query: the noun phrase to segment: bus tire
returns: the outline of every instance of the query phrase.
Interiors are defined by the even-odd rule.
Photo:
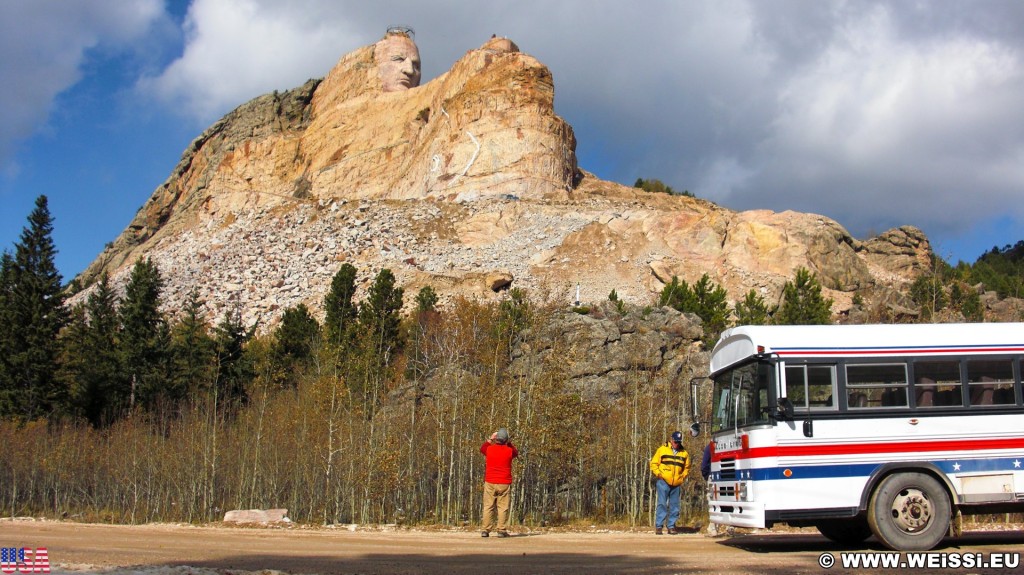
[[[853,545],[861,543],[872,535],[872,531],[867,522],[862,516],[857,518],[827,520],[819,522],[815,525],[819,532],[824,536],[832,541],[842,544]]]
[[[882,544],[894,550],[905,551],[927,551],[938,545],[948,531],[951,514],[951,507],[948,494],[943,486],[934,478],[926,474],[915,472],[890,474],[880,482],[871,497],[868,509],[868,523],[873,533]]]

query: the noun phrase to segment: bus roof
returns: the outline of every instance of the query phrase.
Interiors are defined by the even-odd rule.
[[[712,374],[760,353],[781,357],[883,357],[887,356],[1021,353],[1024,349],[1024,323],[960,323],[956,324],[896,324],[785,326],[738,326],[723,332],[712,353],[711,366]]]

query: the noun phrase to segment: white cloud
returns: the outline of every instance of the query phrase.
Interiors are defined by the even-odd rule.
[[[774,198],[775,206],[825,213],[862,232],[872,222],[903,223],[963,230],[973,221],[1009,211],[1024,213],[1012,199],[1020,194],[1024,176],[1019,160],[1024,139],[1024,113],[1009,103],[1024,96],[1024,79],[1017,50],[998,41],[968,34],[939,34],[905,40],[887,7],[879,7],[838,22],[830,43],[780,85],[775,95],[779,112],[770,125],[770,133],[760,144],[753,168],[759,173],[737,196],[739,206],[764,205],[766,196]]]
[[[141,79],[139,86],[143,91],[154,94],[166,104],[199,121],[209,122],[251,98],[275,90],[291,89],[314,77],[322,77],[343,54],[368,41],[365,31],[352,31],[345,18],[340,5],[329,2],[290,2],[247,0],[196,0],[190,7],[184,23],[186,45],[183,54],[158,76]]]
[[[1024,13],[1017,2],[896,3],[884,1],[724,0],[710,4],[666,0],[632,3],[615,0],[525,0],[515,3],[403,0],[368,2],[356,0],[193,0],[184,19],[182,52],[169,64],[138,81],[146,101],[159,100],[158,112],[168,111],[195,120],[197,132],[229,110],[262,93],[293,88],[311,77],[323,77],[344,54],[380,39],[387,25],[404,24],[415,28],[426,82],[448,70],[466,51],[482,45],[492,33],[507,36],[550,68],[555,80],[557,112],[572,124],[580,141],[582,168],[628,184],[638,177],[654,178],[733,208],[794,209],[830,215],[856,234],[904,223],[955,233],[1002,213],[1024,218],[1020,194],[1024,185]],[[91,48],[137,49],[149,29],[164,16],[159,0],[0,2],[0,77],[16,79],[0,95],[0,167],[8,173],[11,143],[32,133],[44,122],[54,96],[75,83]]]
[[[46,122],[55,97],[79,81],[82,73],[81,68],[90,50],[105,47],[120,49],[141,38],[164,15],[161,0],[126,0],[122,2],[69,2],[58,0],[34,0],[25,2],[14,1],[0,3],[0,77],[5,78],[4,89],[0,91],[0,163],[9,174],[18,171],[9,164],[16,143],[28,137]]]

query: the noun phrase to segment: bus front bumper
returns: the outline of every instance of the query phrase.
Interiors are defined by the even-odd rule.
[[[765,528],[765,506],[761,503],[745,501],[724,501],[710,500],[708,504],[710,521],[717,524],[739,527],[756,528]]]

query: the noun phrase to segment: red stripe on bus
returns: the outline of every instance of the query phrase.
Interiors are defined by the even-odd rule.
[[[1018,438],[967,440],[953,440],[918,442],[867,443],[847,444],[805,445],[756,447],[745,450],[733,450],[714,453],[713,461],[719,461],[723,458],[732,457],[747,459],[771,457],[843,455],[880,454],[914,452],[955,451],[973,451],[1003,449],[1017,449],[1024,448],[1024,437]]]

